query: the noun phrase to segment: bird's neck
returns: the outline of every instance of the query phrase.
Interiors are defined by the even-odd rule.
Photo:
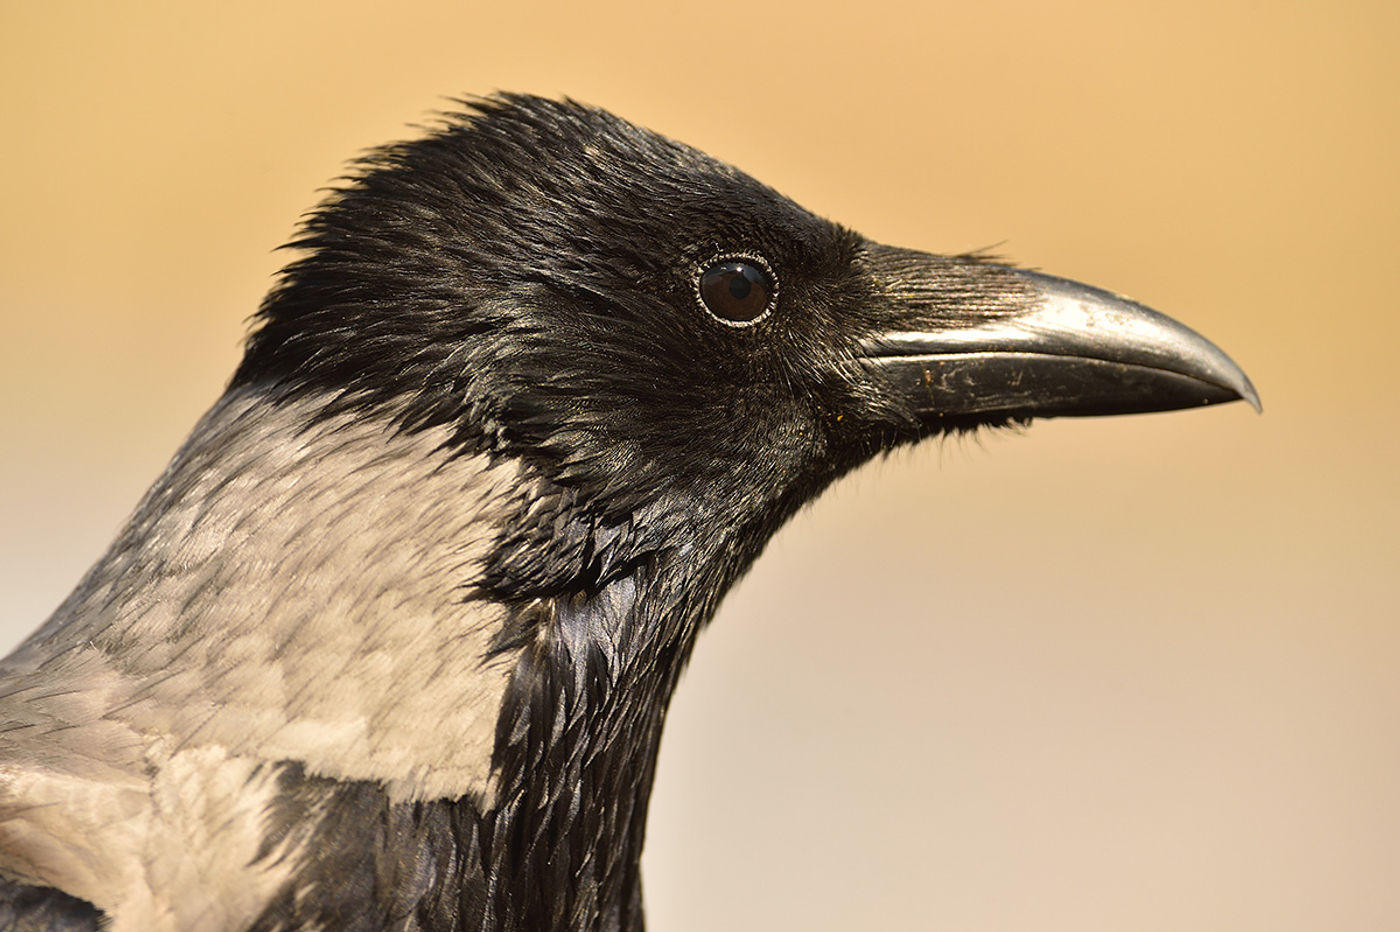
[[[8,663],[15,672],[60,660],[90,687],[95,675],[111,701],[105,714],[148,738],[157,757],[206,749],[278,768],[281,789],[270,802],[272,835],[307,839],[285,863],[290,873],[264,915],[270,924],[331,922],[369,906],[345,900],[368,888],[384,902],[463,903],[441,927],[455,927],[478,907],[489,929],[637,929],[641,926],[639,866],[647,805],[666,706],[696,634],[714,599],[693,599],[683,581],[696,575],[683,553],[634,562],[618,559],[580,588],[525,600],[489,598],[482,584],[509,516],[526,512],[539,492],[517,467],[450,452],[433,430],[408,435],[387,423],[231,395],[211,411],[138,509],[114,545],[50,622]],[[354,865],[322,852],[361,852]],[[386,862],[397,879],[381,890]],[[365,870],[364,884],[345,880]]]
[[[504,886],[497,898],[499,911],[511,915],[522,929],[640,929],[641,923],[640,863],[647,809],[664,716],[688,643],[660,644],[645,635],[660,628],[648,615],[661,609],[642,593],[650,588],[646,570],[619,580],[597,594],[563,600],[555,607],[552,627],[523,652],[506,693],[496,747],[499,776],[497,807],[488,818],[496,846],[491,867]]]
[[[503,697],[496,733],[493,796],[488,803],[470,796],[400,803],[387,799],[381,786],[315,778],[298,769],[283,773],[284,788],[271,819],[275,834],[318,813],[300,868],[262,918],[267,928],[342,926],[346,917],[397,902],[397,915],[413,910],[422,929],[475,929],[512,932],[639,932],[643,928],[640,865],[647,809],[665,709],[689,644],[661,644],[634,633],[659,630],[642,616],[660,609],[654,593],[667,591],[644,569],[590,594],[559,599],[539,609],[549,616],[519,655]],[[362,903],[362,890],[373,890],[373,904]]]
[[[321,813],[305,862],[264,917],[269,928],[340,925],[345,916],[365,910],[353,891],[372,888],[378,898],[411,902],[424,929],[488,929],[497,932],[639,932],[643,928],[640,868],[647,809],[665,710],[693,638],[694,626],[658,624],[658,615],[700,618],[698,608],[681,604],[663,577],[667,567],[647,565],[594,591],[543,599],[531,607],[535,625],[516,656],[496,725],[491,799],[466,797],[394,803],[377,786],[309,777],[301,770],[289,773],[274,824],[298,825],[308,811]],[[358,860],[346,858],[346,851],[363,852]]]

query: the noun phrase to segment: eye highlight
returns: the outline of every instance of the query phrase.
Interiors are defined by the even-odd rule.
[[[732,326],[746,326],[755,323],[773,307],[777,289],[775,280],[766,263],[753,257],[725,257],[712,263],[702,272],[698,282],[698,293],[704,307],[720,321]]]

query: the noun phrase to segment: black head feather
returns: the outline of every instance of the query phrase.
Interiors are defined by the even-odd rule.
[[[233,385],[262,385],[283,397],[311,391],[337,396],[339,405],[393,411],[406,430],[449,424],[461,449],[521,457],[604,526],[625,522],[667,500],[699,520],[738,520],[771,509],[776,498],[806,500],[836,472],[849,445],[830,443],[851,384],[843,378],[872,302],[872,282],[857,264],[866,242],[703,153],[576,103],[511,95],[480,101],[425,138],[380,149],[360,161],[359,172],[312,215],[292,246],[303,251],[265,302]],[[696,298],[696,279],[715,258],[735,255],[761,256],[779,280],[778,306],[768,319],[744,329],[720,325]]]
[[[588,106],[519,95],[476,101],[425,138],[376,150],[361,160],[356,174],[311,215],[293,246],[306,254],[287,267],[263,306],[233,386],[261,385],[284,397],[312,391],[340,399],[335,407],[388,409],[407,430],[449,424],[460,449],[520,457],[569,499],[558,508],[585,511],[599,528],[646,518],[659,537],[673,539],[677,523],[743,527],[734,568],[745,565],[780,522],[836,476],[898,439],[915,439],[927,429],[922,420],[856,377],[859,340],[887,329],[904,305],[926,303],[928,312],[1015,309],[1025,286],[969,257],[943,258],[886,249],[811,213],[743,173],[700,152]],[[776,278],[776,307],[752,327],[725,326],[697,298],[697,281],[715,259],[738,256],[761,260]],[[561,546],[561,534],[540,541],[537,519],[519,532],[518,560],[507,555],[498,582],[530,597],[580,581],[575,570],[526,566]],[[899,275],[907,256],[939,265],[940,288]],[[595,557],[583,576],[643,558],[639,552]]]

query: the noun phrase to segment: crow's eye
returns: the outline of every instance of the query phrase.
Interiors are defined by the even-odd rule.
[[[776,292],[775,281],[767,265],[760,260],[746,257],[720,259],[704,270],[698,282],[699,296],[706,309],[724,323],[736,326],[752,324],[765,315],[773,305]]]

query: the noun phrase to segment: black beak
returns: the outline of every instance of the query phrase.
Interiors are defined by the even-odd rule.
[[[1196,332],[1158,312],[1107,291],[1039,273],[980,263],[950,264],[949,260],[928,256],[927,279],[909,251],[888,250],[898,269],[888,290],[894,303],[906,308],[888,331],[861,341],[860,361],[925,424],[1043,417],[1121,414],[1166,410],[1242,400],[1261,410],[1257,393],[1245,373],[1220,349]],[[935,295],[953,282],[964,298],[957,302],[936,300]]]

